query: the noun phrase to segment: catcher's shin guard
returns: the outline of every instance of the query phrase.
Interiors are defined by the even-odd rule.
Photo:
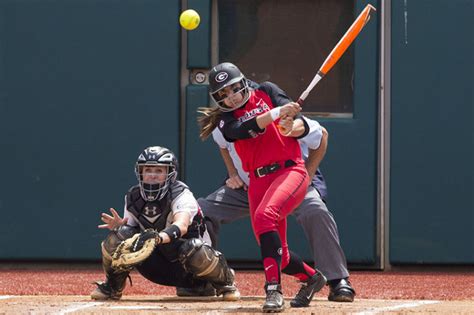
[[[106,275],[106,282],[93,282],[98,286],[91,294],[91,298],[95,300],[106,300],[110,299],[114,300],[118,300],[122,297],[122,293],[126,285],[126,280],[129,275],[129,271],[122,271],[118,272],[111,268],[111,260],[107,260],[104,256],[103,261],[103,265]]]
[[[233,270],[229,267],[223,254],[215,250],[209,245],[195,238],[186,241],[179,249],[179,260],[182,264],[185,270],[193,274],[196,278],[208,280],[216,290],[216,295],[218,296],[223,295],[223,299],[229,301],[237,300],[240,298],[240,294],[234,282],[235,274]]]
[[[102,263],[103,269],[106,275],[106,282],[93,282],[98,286],[91,294],[91,298],[95,300],[103,300],[112,299],[117,300],[121,298],[123,290],[126,285],[126,280],[129,275],[129,271],[120,271],[113,269],[111,265],[112,261],[112,254],[120,243],[123,240],[131,236],[136,233],[136,229],[127,226],[123,226],[116,231],[112,231],[101,244],[102,252]]]

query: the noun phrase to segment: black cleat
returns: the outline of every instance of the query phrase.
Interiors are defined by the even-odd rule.
[[[235,301],[240,300],[240,293],[235,283],[235,271],[231,268],[229,268],[230,273],[229,282],[231,281],[232,282],[225,285],[214,283],[213,285],[216,290],[216,294],[217,296],[221,296],[222,295],[223,300],[226,301]]]
[[[112,289],[108,282],[95,282],[93,283],[97,285],[97,287],[91,294],[91,299],[96,300],[117,300],[121,299],[122,295],[122,291],[117,291]]]
[[[264,304],[261,310],[265,313],[281,312],[284,308],[284,301],[282,292],[281,287],[281,285],[276,283],[266,283],[265,287],[266,295],[266,299]]]
[[[329,301],[340,302],[354,302],[355,291],[350,282],[346,277],[345,279],[341,279],[333,280],[329,281],[330,292],[328,298]]]
[[[302,307],[308,307],[315,293],[319,292],[323,288],[327,281],[324,275],[316,269],[316,274],[307,280],[303,282],[300,289],[294,298],[290,302],[291,307],[297,308]]]
[[[128,278],[130,281],[130,285],[132,285],[132,281],[127,271],[126,273],[114,274],[109,274],[105,282],[100,281],[92,283],[98,286],[91,294],[91,299],[98,300],[120,300],[122,296],[122,293],[126,285],[126,279]]]
[[[222,299],[225,301],[236,301],[240,300],[240,293],[235,284],[231,284],[233,285],[221,286],[216,286],[216,296],[221,296],[222,294]]]

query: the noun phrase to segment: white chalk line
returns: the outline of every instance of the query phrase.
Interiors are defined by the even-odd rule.
[[[59,312],[58,315],[61,315],[70,313],[74,312],[78,310],[84,309],[96,306],[103,304],[104,303],[98,302],[89,303],[91,302],[87,303],[74,303],[69,307]],[[0,295],[0,300],[5,300],[7,299],[20,297],[21,296],[7,295]]]
[[[122,305],[124,306],[117,305],[119,306],[111,306],[107,307],[107,309],[120,310],[144,310],[161,309],[165,309],[165,307],[153,305],[138,305],[130,306]],[[242,306],[240,305],[228,305],[220,307],[219,306],[220,311],[230,310],[234,310],[242,308]],[[189,310],[189,308],[179,307],[166,307],[166,310],[175,311],[184,311]]]
[[[422,305],[435,304],[441,302],[439,301],[424,300],[422,301],[418,301],[391,306],[374,308],[370,308],[365,311],[354,313],[357,315],[372,315],[384,312],[397,310],[401,309],[417,307]]]
[[[87,303],[71,303],[73,304],[69,307],[63,310],[56,314],[61,315],[71,313],[76,311],[92,307],[97,306],[104,304],[105,303],[99,302],[92,302]]]
[[[16,296],[10,295],[0,295],[0,300],[13,298]]]
[[[164,309],[164,307],[158,306],[142,306],[138,305],[136,306],[111,306],[107,307],[108,309],[121,310],[143,310],[160,309]]]

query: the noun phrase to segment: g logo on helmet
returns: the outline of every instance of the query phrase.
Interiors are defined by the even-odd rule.
[[[220,83],[224,81],[228,78],[228,73],[226,72],[221,72],[217,74],[215,78],[216,82],[219,82]]]

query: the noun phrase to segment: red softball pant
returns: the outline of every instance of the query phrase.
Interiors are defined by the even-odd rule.
[[[253,230],[258,244],[261,234],[272,231],[277,231],[280,237],[282,248],[282,270],[289,262],[289,253],[287,239],[287,221],[286,217],[302,202],[306,194],[309,183],[309,178],[304,163],[298,163],[297,165],[281,169],[275,172],[259,178],[251,173],[248,194],[249,198],[250,216]]]

